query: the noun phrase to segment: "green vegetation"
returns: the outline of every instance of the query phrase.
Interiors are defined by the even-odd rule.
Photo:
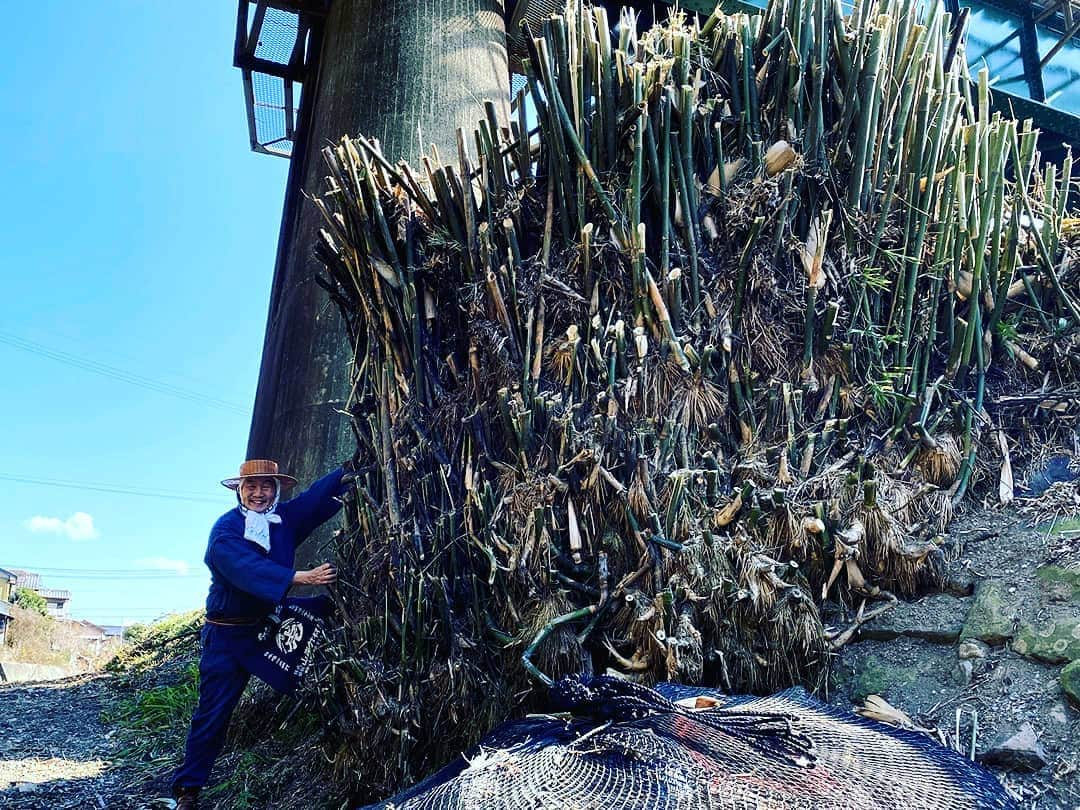
[[[115,728],[121,747],[118,757],[137,769],[145,769],[147,778],[156,779],[178,764],[191,715],[198,702],[199,656],[198,638],[203,612],[198,610],[169,616],[151,624],[134,626],[127,631],[125,645],[105,666],[106,670],[117,675],[125,696],[102,713],[102,720]]]
[[[220,802],[225,802],[229,808],[237,810],[257,810],[266,806],[267,773],[274,771],[275,759],[263,753],[249,750],[242,753],[232,764],[227,778],[205,791],[205,799]]]
[[[834,673],[833,678],[834,687],[845,691],[853,703],[861,703],[871,694],[883,695],[892,690],[901,689],[915,681],[918,676],[917,670],[911,667],[904,666],[880,656],[866,658],[855,672],[847,673]]]
[[[202,610],[170,616],[152,624],[135,626],[128,631],[128,645],[107,665],[109,670],[117,674],[124,696],[103,713],[103,721],[114,728],[121,746],[118,755],[133,772],[141,772],[146,779],[158,781],[179,765],[190,718],[198,702],[199,674],[198,632],[203,622]],[[340,806],[339,783],[334,781],[319,745],[321,737],[319,716],[308,701],[284,698],[253,679],[234,716],[225,753],[217,766],[226,779],[204,793],[208,809],[241,810],[268,807]]]
[[[47,602],[42,596],[32,589],[24,587],[20,587],[16,589],[13,599],[13,603],[23,608],[37,613],[44,617],[48,616]]]
[[[127,629],[124,636],[125,645],[106,666],[107,671],[119,673],[139,673],[152,668],[170,659],[179,651],[190,648],[198,636],[203,623],[204,610],[200,609],[171,615],[151,624],[136,624]]]
[[[106,720],[133,731],[158,733],[167,732],[181,733],[185,729],[198,700],[199,671],[196,662],[185,667],[174,684],[146,689],[123,701],[107,714]]]
[[[1055,599],[1063,601],[1071,600],[1080,603],[1080,567],[1069,568],[1057,565],[1045,565],[1036,570],[1036,575],[1041,582],[1045,590]]]

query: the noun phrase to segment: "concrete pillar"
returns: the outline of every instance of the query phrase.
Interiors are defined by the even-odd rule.
[[[352,454],[355,446],[343,409],[349,393],[351,351],[337,309],[313,279],[320,268],[312,253],[321,217],[304,195],[318,192],[325,174],[321,148],[350,133],[378,139],[391,163],[401,158],[416,164],[425,144],[436,143],[444,160],[456,157],[456,127],[472,129],[483,116],[483,101],[497,100],[507,115],[509,81],[502,0],[335,0],[325,23],[317,75],[304,84],[301,117],[307,128],[295,146],[287,189],[255,407],[248,447],[248,457],[273,458],[305,484]],[[297,564],[309,563],[317,553],[310,543]]]

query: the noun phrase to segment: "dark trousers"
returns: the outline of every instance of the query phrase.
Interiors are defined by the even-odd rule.
[[[199,704],[193,716],[186,744],[184,761],[173,777],[171,788],[202,787],[207,783],[213,764],[223,748],[231,716],[251,675],[242,664],[243,653],[254,643],[256,628],[236,628],[207,625],[202,630],[203,647],[199,669]]]

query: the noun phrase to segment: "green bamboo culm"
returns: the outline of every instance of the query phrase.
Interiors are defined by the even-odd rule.
[[[1076,223],[1068,211],[1071,165],[1046,169],[1031,125],[992,112],[989,79],[969,75],[954,20],[937,5],[908,0],[862,0],[848,17],[839,3],[775,0],[762,15],[713,13],[704,21],[682,12],[645,32],[624,12],[614,35],[605,10],[576,0],[525,39],[528,112],[509,125],[489,107],[474,139],[462,132],[456,161],[394,166],[369,140],[353,136],[326,150],[328,182],[314,202],[325,216],[317,255],[355,350],[351,414],[358,469],[337,547],[341,580],[335,594],[343,620],[317,661],[319,697],[335,760],[366,795],[385,795],[428,773],[530,702],[530,688],[567,674],[612,669],[642,681],[710,682],[734,693],[816,683],[829,651],[851,635],[824,629],[819,610],[826,599],[888,599],[935,585],[941,555],[936,542],[962,497],[996,491],[999,431],[1018,447],[1066,444],[1071,422],[1039,402],[1075,399],[1080,377],[1080,299]]]

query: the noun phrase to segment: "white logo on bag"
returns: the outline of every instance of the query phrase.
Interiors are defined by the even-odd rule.
[[[290,618],[283,621],[277,632],[275,641],[279,649],[287,655],[291,654],[299,647],[304,635],[304,629],[302,623],[295,619]]]

